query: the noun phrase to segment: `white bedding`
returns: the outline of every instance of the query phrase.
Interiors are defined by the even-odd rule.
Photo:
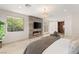
[[[79,42],[78,44],[79,40],[77,40],[73,41],[73,42],[68,39],[67,39],[62,38],[58,40],[49,46],[43,53],[44,54],[71,54],[78,53],[79,51]]]

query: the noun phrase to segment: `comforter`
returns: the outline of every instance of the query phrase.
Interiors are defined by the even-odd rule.
[[[75,54],[79,53],[79,39],[75,40],[70,39],[60,38],[60,39],[56,41],[52,44],[46,49],[43,51],[43,54]]]

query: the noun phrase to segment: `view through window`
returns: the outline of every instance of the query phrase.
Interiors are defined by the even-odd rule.
[[[23,18],[18,17],[20,18],[10,17],[8,17],[7,20],[7,24],[8,22],[7,27],[7,31],[10,32],[19,31],[23,31],[24,29],[24,22]]]

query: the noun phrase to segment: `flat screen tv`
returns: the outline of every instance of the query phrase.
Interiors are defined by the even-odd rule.
[[[40,29],[42,27],[42,23],[38,22],[34,22],[34,29]]]

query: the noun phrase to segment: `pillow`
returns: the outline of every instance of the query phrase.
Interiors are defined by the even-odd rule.
[[[74,41],[79,39],[79,36],[66,36],[63,38],[68,39],[69,39],[71,43],[74,42]]]
[[[73,48],[69,49],[72,51],[69,52],[75,54],[79,53],[79,39],[78,39],[76,40],[75,40],[71,42],[71,47]]]
[[[69,39],[60,38],[60,39],[56,41],[46,49],[43,53],[46,54],[66,54],[71,53],[72,47],[70,42]]]

